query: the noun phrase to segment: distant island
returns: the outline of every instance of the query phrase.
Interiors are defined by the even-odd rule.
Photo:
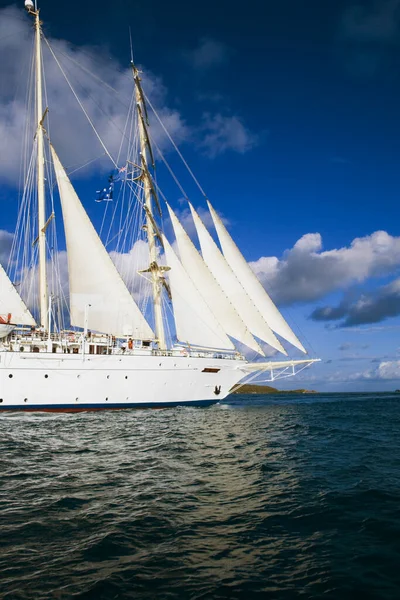
[[[237,390],[231,393],[236,394],[256,394],[260,395],[269,394],[314,394],[319,392],[313,390],[302,389],[288,390],[279,390],[273,387],[264,385],[250,384],[245,384]]]

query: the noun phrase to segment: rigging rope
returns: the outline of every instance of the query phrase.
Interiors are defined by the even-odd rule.
[[[174,148],[177,153],[200,191],[207,200],[207,196],[205,192],[189,166],[175,142],[156,111],[146,94],[144,94],[145,98],[152,110],[163,130],[167,136]]]
[[[70,176],[75,173],[79,171],[94,162],[95,162],[104,156],[104,153],[100,155],[92,159],[91,159],[82,165],[72,170],[68,170],[71,168],[65,167],[66,171],[68,171],[68,175]]]
[[[184,189],[165,157],[158,145],[152,137],[152,140],[151,140],[160,156],[161,159],[167,168],[171,176],[180,190],[186,200],[189,202],[189,198]]]
[[[83,105],[70,82],[67,77],[65,72],[55,54],[46,37],[43,36],[46,43],[52,55],[63,75],[66,81],[79,105],[86,117],[94,132],[105,152],[110,159],[114,166],[117,168],[117,164],[105,145],[94,124]]]

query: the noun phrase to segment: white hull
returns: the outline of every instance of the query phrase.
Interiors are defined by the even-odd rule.
[[[182,356],[128,355],[99,355],[32,353],[1,351],[0,356],[0,410],[41,410],[70,411],[125,408],[156,408],[179,405],[205,405],[215,403],[226,397],[233,386],[246,376],[244,360]]]

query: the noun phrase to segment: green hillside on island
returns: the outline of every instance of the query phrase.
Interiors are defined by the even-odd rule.
[[[318,393],[314,390],[301,389],[289,390],[279,390],[271,386],[264,385],[250,384],[245,384],[237,390],[231,393],[238,394],[256,394],[260,395],[269,394],[301,394]]]

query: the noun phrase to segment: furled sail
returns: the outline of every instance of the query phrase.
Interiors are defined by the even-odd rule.
[[[285,320],[253,272],[223,224],[210,202],[208,202],[209,209],[217,232],[224,256],[230,266],[237,276],[249,296],[272,330],[301,351],[306,353],[305,349]]]
[[[52,155],[61,201],[67,248],[69,279],[71,324],[82,328],[86,326],[90,329],[118,337],[130,336],[136,339],[154,339],[154,334],[132,297],[94,228],[61,163],[53,147],[51,147]],[[87,323],[85,318],[87,313]]]
[[[287,353],[266,322],[242,286],[239,280],[229,265],[217,246],[192,205],[190,203],[190,207],[199,239],[203,258],[208,267],[221,286],[252,334],[266,342],[272,347],[286,355]]]
[[[0,316],[7,321],[10,314],[10,323],[14,324],[32,326],[36,326],[36,323],[30,312],[12,283],[1,265],[0,266]]]
[[[168,208],[179,250],[181,261],[183,266],[216,318],[223,328],[226,333],[255,351],[264,356],[264,352],[256,341],[219,284],[203,260],[200,254],[187,234],[182,225],[169,205]]]
[[[203,347],[234,350],[234,346],[224,331],[179,260],[164,234],[163,239],[166,260],[169,267],[168,276],[170,284],[176,329],[177,338],[182,342]]]

